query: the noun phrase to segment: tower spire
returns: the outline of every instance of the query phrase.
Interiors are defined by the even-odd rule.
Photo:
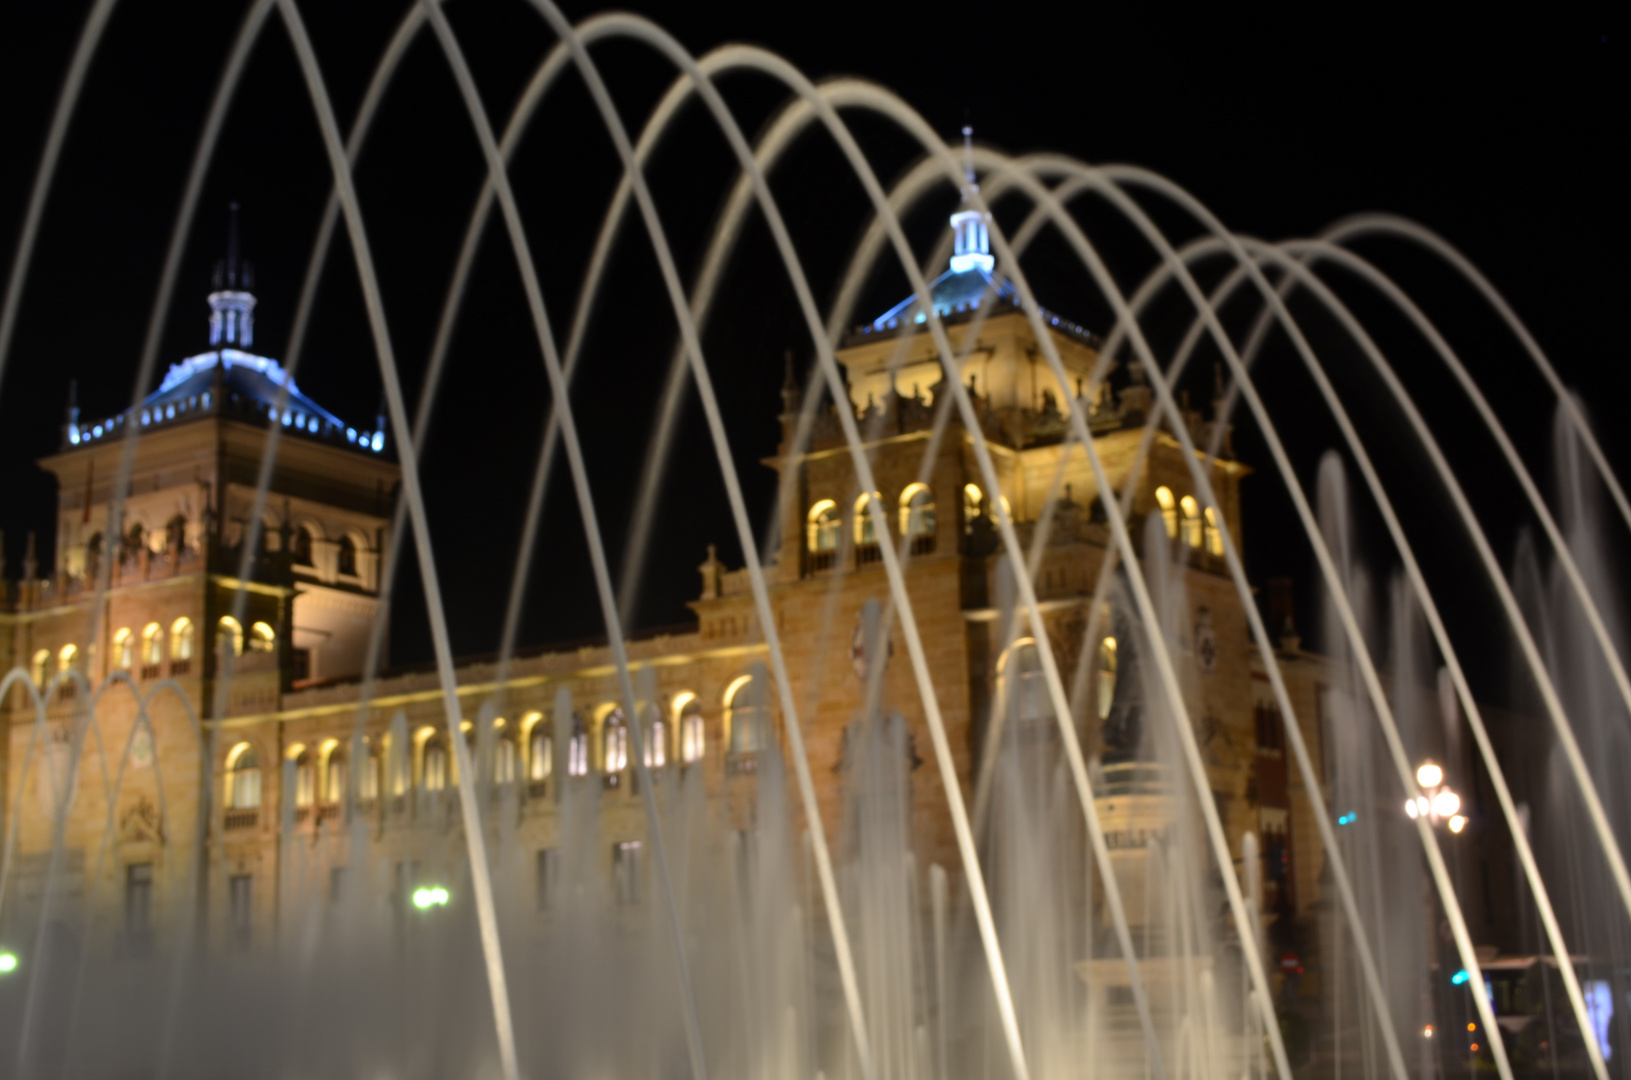
[[[965,185],[962,195],[962,209],[952,215],[950,222],[955,234],[955,250],[950,262],[951,272],[958,273],[980,271],[989,274],[994,267],[994,257],[989,254],[989,235],[984,215],[970,206],[970,196],[979,190],[973,163],[972,138],[972,127],[966,124],[962,129],[964,144],[964,173]]]
[[[244,350],[253,344],[255,296],[248,290],[252,287],[252,269],[242,258],[239,237],[238,216],[239,204],[234,201],[229,204],[229,226],[226,258],[217,264],[213,278],[214,291],[209,294],[208,301],[211,309],[210,324],[210,346],[218,348],[231,346]]]

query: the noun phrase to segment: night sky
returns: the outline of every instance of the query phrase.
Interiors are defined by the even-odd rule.
[[[1284,19],[1210,7],[1201,13],[1087,6],[636,4],[698,54],[730,40],[764,44],[817,78],[850,73],[890,85],[948,137],[966,122],[991,146],[1145,165],[1189,188],[1234,230],[1273,240],[1313,234],[1351,212],[1386,209],[1419,220],[1457,244],[1496,282],[1594,414],[1604,446],[1622,473],[1631,465],[1625,390],[1627,79],[1606,8],[1426,24],[1359,8]],[[39,529],[48,565],[54,485],[31,461],[57,447],[70,378],[89,417],[126,407],[162,261],[196,139],[244,4],[123,2],[97,55],[50,199],[0,397],[0,517],[8,574],[18,574],[26,531]],[[455,647],[466,655],[496,650],[523,506],[549,395],[513,258],[498,228],[489,227],[422,466]],[[216,157],[165,328],[159,368],[207,346],[204,294],[225,244],[227,202],[242,203],[244,253],[256,266],[257,350],[281,357],[330,176],[288,39],[274,17],[256,51]],[[405,386],[413,399],[484,166],[445,61],[426,31],[399,71],[357,178]],[[624,228],[574,396],[615,568],[675,326],[647,239],[639,226]],[[757,521],[773,499],[774,475],[757,462],[775,449],[784,350],[805,370],[813,354],[764,227],[748,228],[704,338]],[[536,119],[512,169],[558,337],[565,339],[583,266],[621,166],[577,77],[563,79]],[[1299,308],[1398,500],[1456,632],[1477,634],[1495,611],[1468,562],[1471,551],[1394,407],[1327,321]],[[1370,242],[1361,248],[1414,294],[1470,365],[1549,492],[1553,404],[1543,382],[1493,316],[1443,264],[1398,242]],[[0,6],[0,274],[9,263],[52,110],[87,3]],[[1451,453],[1505,561],[1531,517],[1470,407],[1419,340],[1363,286],[1329,275],[1381,342]],[[635,619],[644,628],[685,622],[707,542],[735,567],[741,560],[695,399],[670,465],[663,522]],[[352,424],[371,427],[381,384],[349,248],[341,238],[330,257],[298,381],[305,392]],[[865,196],[827,139],[807,136],[771,181],[823,304],[869,217]],[[700,108],[691,109],[656,156],[649,176],[683,274],[693,273],[734,173],[733,157]],[[601,634],[578,517],[563,469],[557,469],[522,640],[532,644]],[[462,0],[447,7],[498,127],[553,38],[531,7],[516,0]],[[307,20],[345,127],[407,3],[305,4]],[[1312,563],[1257,431],[1241,416],[1236,450],[1259,471],[1246,485],[1245,542],[1252,577],[1295,576],[1310,622]],[[1293,355],[1282,347],[1262,361],[1264,391],[1307,485],[1338,434]],[[1108,328],[1109,310],[1060,241],[1043,238],[1026,264],[1042,303],[1093,328]],[[595,50],[629,127],[637,130],[674,71],[644,46],[613,42]],[[1098,206],[1083,200],[1080,215],[1129,291],[1152,265],[1152,254]],[[400,571],[392,662],[422,662],[430,652],[416,565]],[[750,139],[788,98],[764,78],[737,74],[721,86]],[[905,137],[870,116],[850,120],[886,185],[916,160]],[[1486,634],[1473,670],[1481,693],[1501,697],[1506,644]],[[909,291],[898,267],[879,268],[858,318],[886,308]],[[956,196],[947,189],[908,224],[921,251],[935,241]],[[1159,349],[1181,336],[1189,314],[1172,304],[1150,329]],[[1363,504],[1361,546],[1384,577],[1387,555]],[[1210,399],[1211,354],[1187,385],[1198,402]],[[1156,215],[1182,241],[1195,226],[1163,208]],[[996,213],[1012,229],[1029,209],[1010,199]]]

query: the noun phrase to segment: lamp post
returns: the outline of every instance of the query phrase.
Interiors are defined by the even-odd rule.
[[[1460,833],[1467,825],[1467,818],[1459,813],[1461,802],[1460,798],[1444,781],[1444,774],[1441,767],[1429,760],[1422,763],[1418,768],[1415,776],[1419,792],[1405,803],[1405,812],[1410,818],[1427,817],[1432,825],[1446,824],[1452,833]]]

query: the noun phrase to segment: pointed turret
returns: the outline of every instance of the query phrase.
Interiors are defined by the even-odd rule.
[[[989,237],[984,215],[969,205],[971,195],[979,190],[973,165],[972,146],[972,127],[964,126],[962,130],[964,138],[964,164],[965,188],[962,199],[964,208],[950,218],[950,222],[955,232],[955,250],[949,264],[952,273],[965,273],[976,269],[990,274],[996,262],[989,252]]]
[[[210,324],[210,345],[217,348],[230,347],[247,350],[253,343],[255,297],[249,290],[252,286],[252,267],[241,259],[238,228],[238,203],[229,204],[229,231],[227,257],[216,264],[212,282],[214,289],[207,298],[211,309]]]

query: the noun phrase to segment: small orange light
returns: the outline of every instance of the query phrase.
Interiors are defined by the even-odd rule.
[[[1470,1032],[1477,1030],[1477,1026],[1475,1022],[1469,1022],[1467,1025],[1467,1030]]]
[[[1476,1053],[1479,1049],[1479,1045],[1476,1043],[1471,1044],[1471,1050]]]

